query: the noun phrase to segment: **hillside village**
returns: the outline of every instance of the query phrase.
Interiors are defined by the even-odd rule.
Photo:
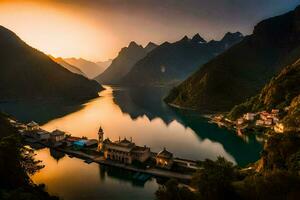
[[[249,131],[263,132],[261,131],[269,130],[273,130],[277,133],[282,133],[286,131],[286,129],[285,125],[281,121],[283,113],[284,112],[289,111],[287,107],[285,111],[281,111],[278,109],[273,109],[269,112],[264,110],[259,112],[253,113],[250,112],[243,114],[243,116],[235,120],[230,120],[227,116],[222,114],[216,115],[211,118],[211,122],[217,124],[221,127],[227,127],[227,128],[236,130],[238,134],[246,134],[251,132]]]

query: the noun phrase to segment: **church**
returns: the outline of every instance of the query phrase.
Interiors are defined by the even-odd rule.
[[[133,161],[145,162],[147,160],[151,157],[151,152],[149,147],[145,146],[140,146],[134,145],[136,144],[132,142],[132,139],[129,140],[125,138],[121,140],[120,137],[118,141],[113,142],[108,138],[107,137],[104,141],[104,133],[101,127],[100,128],[98,132],[98,151],[99,151],[103,152],[104,156],[105,159],[120,162],[126,164],[132,164]]]

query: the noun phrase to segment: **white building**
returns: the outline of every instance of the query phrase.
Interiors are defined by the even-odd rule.
[[[262,120],[256,120],[256,126],[263,126],[264,125],[264,121]]]
[[[256,115],[255,113],[247,113],[245,114],[244,115],[244,119],[248,121],[253,121]]]

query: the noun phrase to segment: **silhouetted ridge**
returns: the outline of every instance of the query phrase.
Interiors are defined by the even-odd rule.
[[[227,32],[221,40],[221,41],[226,42],[230,42],[234,41],[239,38],[243,38],[244,37],[242,33],[238,32],[233,33],[229,32]]]
[[[197,33],[191,40],[186,36],[177,42],[171,43],[166,42],[157,47],[144,57],[134,64],[131,70],[124,77],[121,82],[123,84],[133,86],[142,86],[165,85],[173,85],[184,79],[205,63],[228,48],[242,40],[242,38],[237,38],[234,40],[228,42],[218,41],[206,43],[206,41]]]
[[[252,35],[246,37],[239,43],[206,64],[200,69],[172,91],[165,100],[172,105],[200,110],[219,111],[225,111],[242,102],[248,98],[256,94],[273,76],[280,71],[283,66],[294,61],[292,56],[300,45],[300,11],[299,7],[297,9],[282,15],[265,20],[259,23],[255,27]],[[233,36],[227,33],[223,40],[227,40]],[[239,36],[239,32],[232,35]]]
[[[147,52],[148,53],[146,49],[145,49],[140,45],[139,45],[134,42],[130,42],[130,44],[126,47],[122,48],[118,55],[112,62],[110,66],[102,73],[95,78],[99,83],[108,84],[114,84],[119,83],[120,79],[121,79],[130,71],[132,67],[137,61],[146,56]]]
[[[178,41],[181,42],[186,42],[190,40],[188,37],[189,36],[185,36],[180,40]]]
[[[72,73],[55,62],[50,58],[41,52],[31,47],[24,42],[15,34],[9,30],[1,26],[0,29],[0,100],[12,100],[28,98],[30,99],[37,98],[56,98],[79,99],[86,99],[98,96],[99,90],[103,88],[94,81],[91,81],[80,75]]]
[[[158,45],[152,42],[149,42],[144,49],[148,52],[149,52],[156,48]]]
[[[196,36],[195,34],[191,40],[192,42],[201,43],[206,43],[206,42],[197,32]]]

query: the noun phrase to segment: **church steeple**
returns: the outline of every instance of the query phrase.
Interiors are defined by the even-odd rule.
[[[101,126],[100,127],[98,131],[98,151],[101,151],[102,149],[104,137],[104,132]]]

